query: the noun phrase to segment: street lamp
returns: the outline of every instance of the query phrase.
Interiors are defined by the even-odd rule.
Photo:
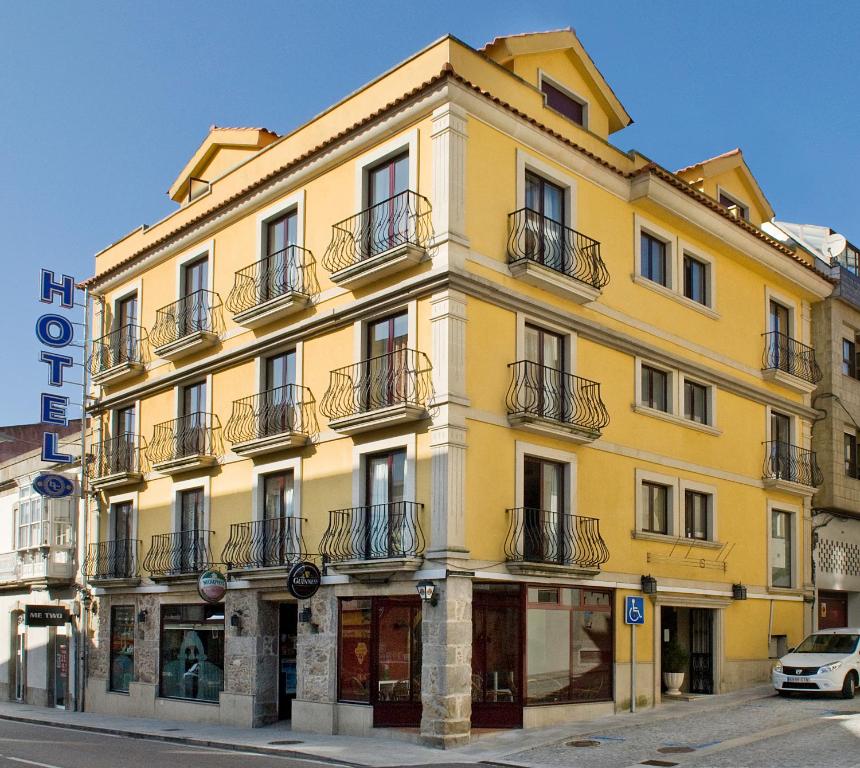
[[[657,593],[657,582],[655,578],[649,575],[643,575],[641,578],[641,584],[642,592],[647,595],[653,595]]]
[[[438,601],[438,597],[436,593],[436,586],[434,582],[425,579],[419,582],[416,587],[417,591],[422,602],[428,603],[432,606],[436,606]]]

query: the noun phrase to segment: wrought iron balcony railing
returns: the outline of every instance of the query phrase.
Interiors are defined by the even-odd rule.
[[[419,518],[424,504],[404,501],[370,505],[346,509],[331,511],[329,525],[320,544],[322,555],[330,562],[416,557],[424,551],[424,540]]]
[[[521,360],[508,365],[512,373],[511,383],[508,390],[506,402],[509,415],[518,417],[529,416],[553,420],[583,430],[597,433],[609,423],[609,414],[601,398],[599,383],[529,361]]]
[[[94,581],[132,579],[140,578],[139,559],[140,541],[132,539],[119,539],[100,542],[89,545],[83,564],[83,571],[87,579]]]
[[[123,364],[142,365],[147,362],[148,352],[148,342],[146,330],[138,325],[128,324],[117,329],[93,341],[91,354],[88,359],[89,372],[95,377],[107,371]]]
[[[310,251],[296,245],[292,245],[236,272],[233,287],[226,301],[226,308],[235,315],[290,293],[308,297],[319,292],[315,268],[315,261]]]
[[[510,526],[505,546],[505,553],[508,561],[542,563],[591,568],[597,568],[609,559],[609,551],[600,533],[598,519],[532,508],[515,508],[508,510]]]
[[[820,486],[823,482],[823,475],[818,465],[815,452],[785,442],[769,441],[764,443],[765,453],[763,472],[764,480],[781,480],[795,483],[810,487]]]
[[[302,538],[302,519],[295,517],[281,517],[277,518],[231,524],[230,535],[221,557],[229,569],[242,569],[290,566],[307,558],[307,551]]]
[[[95,455],[87,464],[88,477],[92,480],[97,480],[115,475],[126,474],[139,474],[145,471],[143,459],[143,440],[139,435],[127,433],[115,437],[103,439],[98,445]]]
[[[331,371],[329,386],[320,403],[320,409],[329,419],[339,419],[394,406],[405,405],[425,409],[433,393],[431,375],[432,367],[428,358],[423,352],[404,348]]]
[[[155,425],[153,437],[146,451],[147,458],[153,464],[197,456],[216,456],[222,453],[221,428],[218,416],[210,413],[195,412],[179,418]]]
[[[600,242],[528,208],[524,208],[509,214],[508,263],[526,260],[533,261],[599,290],[609,283],[609,273],[600,254]]]
[[[776,332],[763,333],[764,347],[762,366],[762,370],[779,370],[814,384],[819,382],[822,377],[822,373],[816,361],[814,349],[784,334]]]
[[[153,535],[151,545],[143,562],[143,569],[154,576],[173,576],[199,573],[214,565],[210,547],[210,537],[213,533],[209,530],[195,529],[186,531]]]
[[[218,334],[223,330],[223,325],[221,299],[218,294],[204,289],[200,289],[156,311],[156,321],[151,333],[151,338],[156,347],[162,347],[199,332]]]
[[[403,245],[412,245],[421,250],[426,250],[432,240],[431,207],[427,199],[415,192],[407,190],[334,225],[332,239],[322,259],[323,266],[329,271],[334,273]]]
[[[314,398],[309,388],[290,384],[234,401],[231,416],[225,428],[225,435],[232,443],[238,443],[275,436],[279,434],[292,433],[312,435],[318,432]]]

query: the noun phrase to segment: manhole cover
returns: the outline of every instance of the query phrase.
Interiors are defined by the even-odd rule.
[[[669,747],[658,748],[657,751],[663,754],[680,754],[691,753],[695,751],[695,749],[691,747],[683,746],[667,746]]]
[[[640,763],[641,765],[656,766],[662,768],[670,768],[679,764],[675,762],[655,759],[650,759],[652,760],[647,760]]]
[[[567,746],[574,747],[582,748],[587,747],[595,747],[600,746],[600,742],[596,740],[583,739],[581,740],[575,740],[567,742]]]
[[[299,740],[277,740],[268,742],[269,745],[291,745],[300,744],[303,742]]]

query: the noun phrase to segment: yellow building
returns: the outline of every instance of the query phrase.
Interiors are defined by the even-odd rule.
[[[178,209],[154,225],[139,228],[96,255],[92,369],[99,445],[93,464],[87,575],[97,597],[87,693],[89,709],[248,725],[291,716],[294,728],[360,734],[379,726],[419,726],[424,740],[448,747],[468,739],[471,727],[536,726],[623,711],[631,706],[631,630],[625,623],[625,597],[645,595],[644,626],[638,627],[635,696],[641,707],[661,702],[664,659],[686,655],[684,692],[722,692],[767,679],[775,651],[800,639],[808,623],[810,498],[819,476],[810,444],[810,393],[819,375],[810,343],[810,304],[831,291],[805,258],[758,229],[774,213],[738,150],[674,173],[609,141],[632,120],[571,30],[499,38],[478,51],[450,36],[437,41],[296,130],[282,136],[258,128],[213,128],[169,190]],[[287,572],[300,560],[323,568],[322,586],[312,599],[298,601],[287,591]],[[201,603],[197,576],[212,566],[229,576],[222,602]]]

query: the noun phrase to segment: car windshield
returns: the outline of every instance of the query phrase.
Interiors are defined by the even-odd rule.
[[[857,644],[859,634],[815,634],[809,636],[795,649],[794,653],[841,654],[849,654],[853,652]]]

